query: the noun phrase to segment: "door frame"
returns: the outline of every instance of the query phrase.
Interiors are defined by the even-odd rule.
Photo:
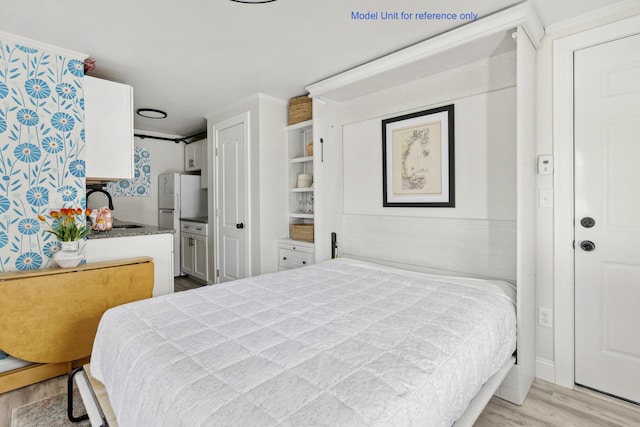
[[[219,270],[219,238],[218,191],[217,187],[219,166],[218,145],[218,135],[220,131],[241,124],[243,125],[244,139],[244,173],[245,177],[244,188],[245,210],[245,228],[249,233],[251,229],[251,209],[249,189],[249,167],[250,147],[251,137],[249,133],[250,127],[250,111],[242,113],[221,121],[212,125],[208,143],[210,149],[207,161],[209,165],[208,190],[209,188],[209,222],[213,224],[213,229],[209,239],[209,256],[213,256],[210,265],[210,274],[213,283],[219,283],[219,278],[217,273]],[[245,265],[247,277],[251,275],[251,241],[250,234],[245,233]]]
[[[556,384],[571,388],[575,385],[574,316],[575,284],[574,270],[575,266],[573,245],[574,237],[574,84],[574,52],[586,48],[636,34],[640,32],[640,16],[635,16],[553,41],[553,150],[556,169],[554,180],[554,265],[553,269],[555,318],[554,343],[555,379]]]

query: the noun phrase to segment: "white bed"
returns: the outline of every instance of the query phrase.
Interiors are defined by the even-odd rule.
[[[505,282],[431,276],[345,259],[339,259],[285,272],[270,274],[133,303],[108,310],[100,323],[92,355],[91,374],[104,384],[120,426],[291,425],[410,425],[450,426],[460,417],[483,384],[498,371],[508,369],[516,344],[516,318],[513,286]]]

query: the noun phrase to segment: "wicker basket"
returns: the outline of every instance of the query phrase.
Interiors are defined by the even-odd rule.
[[[291,224],[291,239],[296,240],[310,242],[314,242],[314,224]]]
[[[306,95],[305,95],[289,99],[288,125],[292,125],[301,122],[307,121],[312,119],[312,99]]]

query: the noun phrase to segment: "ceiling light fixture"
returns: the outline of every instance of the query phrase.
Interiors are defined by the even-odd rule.
[[[136,114],[137,114],[142,117],[153,119],[163,119],[167,117],[167,113],[161,110],[148,108],[141,108],[136,110]]]
[[[276,1],[277,0],[229,0],[231,1],[239,3],[252,4],[257,4],[268,3]]]

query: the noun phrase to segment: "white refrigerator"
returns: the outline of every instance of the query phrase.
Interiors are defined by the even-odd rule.
[[[175,172],[159,174],[158,201],[158,227],[166,229],[171,229],[175,230],[174,237],[174,275],[181,275],[180,260],[181,260],[180,245],[180,218],[187,218],[207,216],[207,193],[206,189],[201,189],[200,184],[200,176],[196,175],[186,175]]]

